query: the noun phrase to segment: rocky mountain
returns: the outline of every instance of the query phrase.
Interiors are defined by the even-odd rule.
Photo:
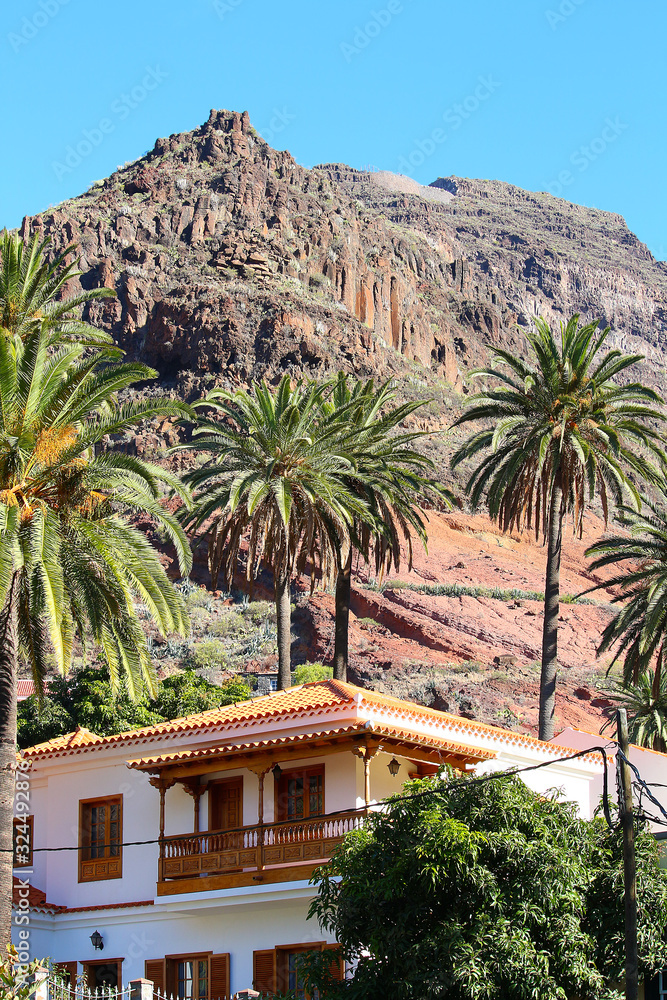
[[[315,373],[342,367],[364,373],[404,376],[407,384],[435,386],[454,407],[467,369],[485,358],[489,344],[522,349],[522,333],[536,312],[558,319],[577,311],[613,325],[613,341],[648,355],[652,373],[663,367],[667,326],[667,266],[657,262],[617,215],[583,208],[545,194],[533,194],[500,182],[441,177],[428,188],[395,174],[361,172],[335,163],[305,170],[286,152],[276,152],[254,131],[247,114],[213,110],[207,122],[196,130],[159,139],[148,154],[55,209],[23,221],[22,234],[37,230],[50,235],[57,250],[73,241],[79,244],[84,283],[116,287],[118,300],[92,306],[90,319],[110,330],[123,348],[158,368],[163,382],[188,396],[215,382],[239,382],[284,371]]]
[[[257,378],[345,371],[396,378],[403,396],[431,400],[415,417],[423,427],[439,431],[426,444],[444,475],[455,439],[447,429],[460,408],[467,372],[488,357],[490,345],[522,352],[525,332],[536,312],[557,321],[577,312],[612,325],[611,343],[646,355],[641,377],[661,385],[667,348],[667,265],[656,261],[618,215],[577,206],[544,193],[530,193],[498,181],[440,178],[427,188],[406,177],[328,164],[305,170],[286,152],[275,151],[255,132],[246,113],[216,111],[196,130],[159,139],[151,151],[76,198],[24,221],[20,233],[49,235],[54,251],[78,243],[84,287],[114,286],[118,298],[91,304],[86,318],[108,330],[130,355],[157,368],[163,388],[191,399],[215,384],[238,385]],[[413,694],[462,710],[469,702],[479,717],[531,727],[536,680],[531,673],[539,654],[539,603],[524,594],[541,589],[542,555],[525,540],[504,543],[492,526],[453,528],[448,521],[411,590],[399,587],[381,593],[359,587],[353,612],[352,653],[356,679],[394,684],[393,673],[439,669],[448,680],[434,684],[417,675]],[[569,682],[567,720],[597,725],[608,702],[593,653],[608,612],[598,606],[571,606],[571,634],[562,646]],[[310,651],[325,657],[332,623],[330,600],[326,595],[310,606]],[[508,682],[480,684],[474,669],[464,682],[448,665],[467,662],[485,665],[500,655],[515,659],[491,670],[506,671]],[[478,595],[474,589],[509,580],[522,562],[526,580],[512,585],[523,597]],[[174,433],[165,425],[130,446],[156,452]],[[580,547],[572,594],[587,583]],[[434,593],[431,583],[460,583],[465,593]],[[470,543],[472,554],[457,553],[456,537]]]

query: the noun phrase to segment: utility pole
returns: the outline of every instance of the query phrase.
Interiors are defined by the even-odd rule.
[[[638,968],[637,923],[636,867],[635,852],[633,805],[631,774],[628,764],[617,753],[617,775],[619,794],[619,805],[623,839],[624,885],[626,974],[625,979],[625,1000],[638,1000]],[[619,748],[625,758],[629,758],[629,745],[626,709],[618,709],[617,714],[617,735]]]

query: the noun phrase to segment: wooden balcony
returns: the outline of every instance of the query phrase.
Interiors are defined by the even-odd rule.
[[[229,831],[213,831],[164,837],[161,843],[159,865],[158,896],[260,883],[267,883],[309,878],[314,868],[329,859],[334,849],[348,832],[360,827],[364,818],[363,812],[347,811],[329,814],[300,821],[289,821],[245,827]]]

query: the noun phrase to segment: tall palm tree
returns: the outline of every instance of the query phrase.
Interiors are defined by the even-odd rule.
[[[619,658],[623,658],[623,679],[625,685],[639,685],[647,674],[652,671],[654,697],[658,699],[663,688],[663,670],[667,653],[667,484],[664,483],[661,501],[643,500],[648,510],[637,512],[625,506],[621,508],[624,525],[629,529],[630,535],[615,535],[601,540],[587,549],[586,555],[594,558],[589,568],[594,571],[611,565],[618,570],[613,577],[591,589],[614,587],[620,588],[613,601],[623,605],[603,631],[598,654],[617,648],[612,664]]]
[[[398,394],[391,380],[376,387],[373,380],[349,379],[342,371],[332,383],[332,392],[323,399],[323,416],[330,426],[338,425],[336,449],[350,461],[342,476],[347,489],[364,502],[363,514],[354,518],[351,532],[352,544],[337,567],[335,598],[334,678],[347,680],[349,652],[348,644],[353,550],[357,550],[367,562],[374,560],[376,576],[400,568],[401,542],[405,545],[408,557],[408,569],[412,567],[412,533],[427,547],[427,533],[421,504],[427,499],[451,506],[453,494],[423,472],[434,468],[432,461],[411,446],[426,433],[418,431],[397,433],[396,429],[413,413],[426,403],[417,401],[391,406]]]
[[[67,263],[67,259],[77,248],[72,244],[50,262],[44,258],[44,251],[49,242],[48,238],[41,240],[36,234],[25,243],[18,235],[4,231],[0,239],[0,332],[5,336],[18,336],[23,339],[38,327],[48,331],[51,342],[67,340],[100,345],[111,341],[109,335],[83,322],[78,315],[81,306],[96,299],[115,296],[114,289],[104,288],[85,290],[74,296],[64,297],[67,282],[81,275],[73,262]]]
[[[290,686],[290,582],[310,562],[313,586],[317,567],[326,583],[334,578],[340,552],[346,549],[353,514],[362,512],[363,503],[350,492],[340,477],[350,463],[333,448],[337,428],[325,428],[318,419],[326,389],[311,383],[292,385],[287,375],[273,391],[265,383],[232,393],[215,389],[194,407],[214,410],[216,416],[200,418],[189,447],[213,455],[206,465],[187,474],[186,481],[196,490],[194,508],[185,518],[187,523],[210,531],[209,562],[214,587],[221,569],[231,584],[243,541],[248,545],[246,579],[253,580],[263,560],[273,568],[277,618],[279,671],[278,685],[281,690]]]
[[[138,598],[149,608],[160,632],[187,632],[185,609],[147,538],[128,521],[128,514],[145,513],[164,529],[176,548],[183,573],[189,571],[190,555],[184,532],[160,502],[161,492],[174,490],[187,497],[178,481],[167,472],[137,458],[104,450],[104,440],[155,416],[186,416],[187,406],[158,398],[143,403],[118,403],[117,394],[139,380],[155,377],[156,373],[142,365],[119,362],[120,351],[111,347],[91,349],[82,343],[54,343],[52,326],[38,323],[21,333],[0,337],[0,944],[6,943],[10,934],[12,862],[12,821],[16,756],[16,683],[19,660],[29,664],[39,689],[51,663],[63,674],[69,667],[76,635],[85,647],[93,641],[105,656],[115,686],[123,675],[130,695],[145,687],[154,692],[154,675],[143,630],[132,600]]]
[[[492,354],[506,371],[490,368],[473,372],[474,376],[494,379],[497,384],[472,397],[454,426],[482,420],[486,426],[471,436],[452,457],[453,468],[468,459],[484,457],[471,474],[466,487],[475,508],[485,494],[489,513],[505,531],[526,524],[547,542],[547,556],[540,692],[539,736],[546,741],[553,736],[557,666],[557,627],[559,611],[559,581],[563,531],[567,513],[572,515],[574,531],[581,535],[585,505],[598,496],[606,521],[610,502],[620,506],[628,493],[639,508],[639,492],[628,472],[655,482],[658,474],[646,455],[662,460],[661,439],[653,424],[664,419],[659,394],[635,381],[620,385],[612,381],[643,358],[613,350],[600,354],[610,329],[599,330],[596,322],[580,326],[577,314],[555,334],[541,317],[535,320],[535,331],[528,334],[529,357],[526,361],[498,348]]]

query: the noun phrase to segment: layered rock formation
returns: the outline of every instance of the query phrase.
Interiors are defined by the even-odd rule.
[[[91,306],[90,319],[110,330],[128,353],[157,367],[164,382],[190,396],[214,382],[239,382],[284,371],[320,372],[341,367],[365,373],[407,374],[430,385],[445,383],[460,392],[467,368],[485,359],[489,344],[522,350],[522,332],[536,312],[559,319],[576,310],[612,323],[615,342],[647,353],[655,365],[662,365],[667,317],[667,274],[617,216],[575,206],[545,194],[531,194],[499,182],[440,179],[427,189],[404,177],[360,172],[338,164],[305,170],[286,152],[276,152],[259,137],[245,114],[214,110],[202,128],[158,140],[150,153],[57,209],[23,221],[22,234],[37,230],[51,237],[56,250],[73,241],[79,244],[84,283],[116,287],[119,299]]]

